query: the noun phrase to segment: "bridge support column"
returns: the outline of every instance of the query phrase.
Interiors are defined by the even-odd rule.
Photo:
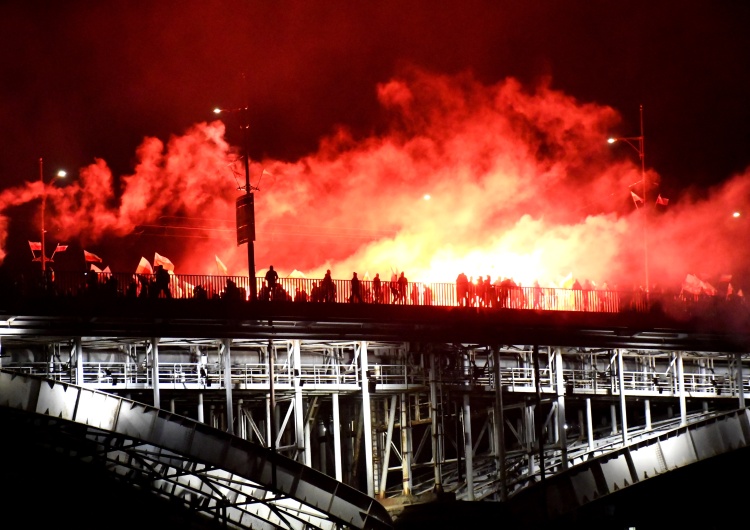
[[[198,421],[202,423],[205,423],[204,418],[204,397],[202,392],[198,394],[197,417]]]
[[[591,402],[591,398],[587,397],[585,402],[586,404],[586,427],[588,447],[590,450],[594,450],[594,442],[593,423]]]
[[[429,381],[430,389],[431,432],[432,441],[432,460],[435,484],[434,490],[439,493],[443,491],[442,476],[443,447],[442,424],[442,406],[439,402],[438,387],[438,369],[436,361],[436,355],[433,351],[430,355]]]
[[[154,338],[150,339],[151,356],[152,360],[150,368],[153,387],[153,397],[154,407],[161,408],[160,397],[159,372],[159,365],[158,346],[159,338]]]
[[[83,360],[83,354],[82,341],[81,337],[76,337],[75,342],[75,384],[83,385],[84,381]]]
[[[391,397],[388,413],[385,447],[383,449],[383,455],[381,459],[380,481],[376,492],[379,499],[384,499],[387,485],[387,477],[390,458],[390,451],[395,421],[395,414],[397,406],[397,397],[394,393]]]
[[[742,353],[735,353],[736,372],[737,376],[736,386],[738,390],[739,404],[739,408],[746,408],[745,400],[745,396],[743,379],[742,360]]]
[[[237,424],[236,433],[240,438],[247,439],[247,433],[245,417],[244,412],[244,399],[238,399],[237,412]]]
[[[464,449],[466,476],[467,494],[467,500],[471,501],[475,500],[474,492],[473,469],[473,443],[471,425],[471,416],[470,397],[468,393],[463,394],[463,423],[464,445]]]
[[[293,369],[294,404],[296,449],[299,456],[298,461],[305,463],[309,461],[307,454],[310,452],[305,443],[304,414],[304,402],[302,393],[301,374],[301,362],[300,343],[299,339],[292,341]],[[338,426],[334,423],[334,431],[338,431]]]
[[[622,440],[623,446],[627,446],[628,444],[627,410],[626,405],[626,393],[624,383],[624,373],[623,350],[619,348],[617,351],[619,399],[621,416],[622,433]]]
[[[680,410],[680,423],[682,427],[687,424],[687,415],[686,398],[684,374],[683,355],[683,351],[678,351],[676,354],[676,360],[678,383],[678,391]]]
[[[412,453],[412,442],[410,421],[409,414],[409,402],[407,393],[402,393],[400,398],[401,412],[400,418],[401,438],[402,464],[402,495],[411,495],[412,491],[412,479],[411,475]],[[387,472],[388,464],[387,460],[383,467]]]
[[[234,424],[234,418],[232,394],[231,365],[231,339],[222,339],[222,353],[224,377],[226,404],[225,408],[226,412],[226,431],[231,434],[235,433]]]
[[[493,346],[492,351],[493,355],[494,381],[495,399],[493,421],[495,444],[494,450],[496,471],[498,474],[500,482],[500,501],[503,502],[507,500],[507,476],[505,463],[506,455],[504,422],[505,422],[503,406],[503,389],[499,350],[498,346]]]
[[[332,402],[332,419],[333,427],[334,449],[334,467],[336,480],[343,481],[342,455],[341,438],[341,428],[340,411],[339,396],[338,392],[334,392],[331,396]]]
[[[367,341],[359,341],[358,344],[360,352],[361,368],[362,415],[363,421],[365,448],[366,483],[367,493],[370,497],[375,497],[375,487],[373,467],[373,441],[372,424],[371,405],[368,374]]]
[[[557,397],[557,420],[558,436],[561,452],[561,461],[563,469],[568,469],[567,435],[567,428],[565,402],[565,392],[566,388],[564,383],[563,372],[563,364],[561,350],[560,348],[555,348],[555,370]]]
[[[650,399],[646,398],[644,401],[644,409],[645,423],[645,427],[646,431],[652,431],[652,425],[650,405]]]

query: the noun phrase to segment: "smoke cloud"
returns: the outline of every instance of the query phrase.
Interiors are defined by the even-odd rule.
[[[659,174],[647,166],[645,190],[638,153],[622,142],[610,146],[606,141],[621,119],[611,107],[582,101],[551,88],[549,81],[527,88],[511,77],[493,85],[482,85],[469,74],[450,76],[413,69],[375,87],[388,124],[383,131],[357,138],[343,125],[321,140],[317,150],[297,160],[250,160],[251,185],[255,187],[256,267],[259,276],[271,263],[283,278],[295,270],[319,279],[328,268],[335,278],[348,279],[355,270],[362,279],[402,271],[412,281],[453,282],[460,271],[472,276],[510,277],[524,286],[536,281],[554,287],[567,276],[623,288],[644,284],[647,262],[651,284],[678,286],[688,272],[710,278],[732,272],[748,262],[748,251],[738,241],[742,219],[731,218],[732,211],[748,209],[750,173],[740,174],[714,190],[686,192],[667,206],[654,205],[659,191]],[[226,140],[225,122],[199,123],[165,142],[147,137],[137,149],[133,174],[116,179],[101,158],[81,170],[78,179],[64,186],[47,186],[48,227],[62,241],[77,240],[82,245],[114,246],[117,239],[150,234],[163,237],[150,242],[174,263],[177,273],[216,274],[216,255],[232,274],[247,274],[247,247],[235,244],[235,200],[245,192],[243,154]],[[0,193],[0,258],[5,258],[9,208],[40,198],[42,187],[37,182]],[[112,271],[134,271],[145,249],[112,264]],[[631,191],[646,199],[644,204],[633,203]],[[106,250],[96,252],[107,262]]]

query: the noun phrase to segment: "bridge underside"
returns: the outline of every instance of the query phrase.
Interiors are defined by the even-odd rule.
[[[542,475],[547,491],[557,475],[578,482],[558,490],[569,506],[594,505],[643,481],[633,445],[649,438],[656,445],[640,449],[660,475],[673,470],[667,453],[658,456],[656,448],[674,445],[675,433],[698,420],[740,409],[750,388],[746,334],[691,322],[677,322],[654,315],[595,315],[432,308],[362,308],[336,304],[325,308],[274,303],[250,307],[213,304],[210,319],[193,305],[159,303],[115,308],[50,307],[42,311],[9,311],[1,331],[4,370],[47,378],[61,395],[71,385],[106,392],[115,403],[140,403],[116,410],[119,415],[138,408],[140,420],[129,420],[131,426],[167,418],[165,436],[150,440],[150,430],[122,431],[86,421],[70,426],[58,412],[80,410],[70,404],[54,413],[39,409],[45,420],[13,417],[40,449],[81,460],[140,491],[148,491],[188,513],[240,527],[293,528],[302,523],[323,529],[336,524],[353,527],[386,527],[393,523],[377,499],[401,519],[415,499],[428,498],[514,502],[525,491],[535,491]],[[224,457],[211,460],[184,451],[202,434],[204,425],[254,444],[261,464],[253,473],[227,473]],[[271,451],[286,458],[281,489],[268,477]],[[740,436],[707,435],[708,445],[730,440],[721,447],[740,448]],[[544,499],[542,513],[557,519],[566,515]],[[227,444],[218,438],[199,445],[210,454]],[[527,502],[521,512],[538,510],[538,497]],[[315,493],[306,494],[298,486],[307,479]],[[48,443],[42,433],[48,429],[58,432]],[[598,459],[626,450],[611,462]],[[683,431],[680,439],[696,441]]]

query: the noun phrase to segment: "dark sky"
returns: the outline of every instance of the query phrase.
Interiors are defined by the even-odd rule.
[[[519,232],[526,215],[545,224],[531,232],[549,234],[551,226],[591,227],[593,214],[621,234],[626,231],[609,214],[634,224],[627,184],[639,181],[638,153],[624,146],[593,148],[597,135],[639,136],[639,105],[643,105],[645,163],[653,186],[646,193],[670,198],[670,209],[689,204],[708,210],[712,187],[746,174],[750,165],[750,5],[742,2],[486,0],[328,2],[233,0],[54,2],[6,0],[0,4],[1,131],[0,188],[7,190],[3,199],[5,260],[30,266],[28,242],[38,231],[38,202],[39,157],[49,178],[62,166],[71,177],[53,186],[70,191],[51,197],[49,238],[98,253],[112,269],[129,270],[154,251],[182,261],[183,272],[203,272],[216,255],[240,274],[243,254],[229,239],[197,248],[211,260],[191,260],[184,229],[153,235],[154,227],[188,219],[194,236],[199,212],[212,214],[211,226],[233,222],[232,204],[242,183],[241,163],[216,181],[205,176],[224,172],[242,141],[237,114],[223,119],[226,131],[212,129],[214,106],[249,108],[249,148],[258,213],[257,270],[276,260],[282,275],[296,269],[312,273],[339,265],[342,279],[354,268],[389,275],[392,269],[407,269],[426,277],[441,271],[452,281],[473,248],[457,249],[449,234],[465,242],[465,232],[482,233],[487,246],[472,273],[506,276],[499,262],[535,255],[535,249],[489,231]],[[502,190],[524,188],[558,197],[557,208],[584,213],[576,219],[543,209],[521,195],[511,208],[490,209],[478,219],[463,215],[462,189],[493,203]],[[453,177],[450,195],[430,224],[443,240],[404,213],[412,209],[399,201],[421,181],[433,191]],[[201,139],[179,148],[151,145],[151,156],[163,149],[164,157],[144,158],[144,144],[197,136],[213,145],[218,133],[229,145],[203,157]],[[600,245],[586,236],[587,246],[570,231],[543,248],[546,257],[577,248],[582,254]],[[662,256],[662,269],[685,262],[676,275],[698,271],[701,248],[684,256]],[[568,261],[547,276],[586,275],[604,281],[602,269]],[[702,272],[742,269],[745,256],[728,255]],[[512,141],[522,138],[533,155],[533,170]],[[78,254],[56,257],[60,266],[85,266]],[[624,191],[609,208],[599,200],[625,182]],[[491,108],[507,127],[501,135],[482,109]],[[507,187],[489,183],[511,172],[516,176]],[[205,197],[212,191],[223,196],[223,209]],[[536,188],[536,183],[557,172],[566,176]],[[638,259],[613,252],[605,255],[622,263]],[[715,218],[688,231],[717,228]],[[459,220],[442,230],[447,210]],[[449,249],[451,265],[434,265]],[[158,213],[134,215],[135,204]],[[466,133],[485,126],[477,141]],[[210,131],[191,132],[196,124],[209,125]],[[629,166],[613,178],[610,168]],[[347,184],[367,188],[353,195]],[[195,182],[187,178],[191,171],[204,176]],[[144,171],[149,164],[162,171]]]

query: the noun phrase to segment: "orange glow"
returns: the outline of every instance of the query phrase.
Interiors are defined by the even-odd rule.
[[[314,279],[330,268],[334,278],[348,279],[354,270],[387,278],[403,270],[410,281],[453,282],[460,271],[472,277],[511,278],[521,285],[558,286],[571,272],[575,278],[628,288],[643,281],[643,234],[640,213],[633,206],[628,185],[640,180],[640,167],[629,153],[616,153],[602,141],[621,119],[611,107],[579,101],[544,84],[530,89],[511,78],[488,87],[466,77],[454,78],[416,71],[377,86],[379,102],[394,118],[389,130],[380,136],[356,138],[342,127],[321,140],[319,150],[297,160],[251,160],[251,183],[255,186],[263,174],[262,186],[255,193],[256,232],[255,255],[258,275],[272,262],[282,278],[295,272]],[[165,225],[165,219],[186,219],[175,237],[158,240],[116,264],[99,247],[96,252],[117,271],[135,270],[140,258],[155,251],[171,256],[177,273],[216,274],[218,255],[230,274],[247,274],[247,249],[236,245],[234,206],[239,193],[237,175],[244,179],[243,162],[225,138],[225,124],[220,120],[195,124],[182,134],[168,139],[146,138],[137,149],[134,172],[119,179],[122,189],[115,192],[115,180],[105,160],[97,159],[68,185],[48,189],[49,224],[61,240],[104,244],[134,233],[142,226]],[[747,263],[747,250],[718,226],[730,203],[750,200],[750,175],[746,172],[711,192],[708,199],[685,197],[649,222],[650,275],[653,282],[677,284],[691,271],[722,273],[738,263]],[[40,198],[41,188],[33,182],[0,193],[0,211]],[[649,167],[648,183],[658,186],[658,174]],[[0,224],[0,244],[6,240],[7,221]]]

